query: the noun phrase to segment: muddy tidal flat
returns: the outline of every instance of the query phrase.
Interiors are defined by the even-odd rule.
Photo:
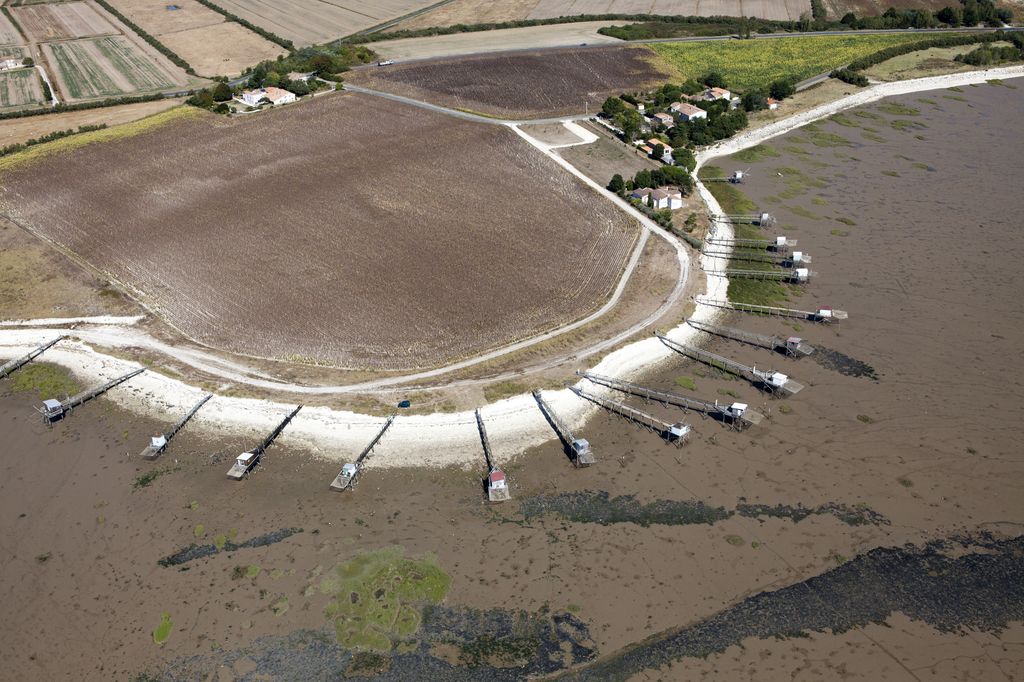
[[[746,402],[768,418],[744,432],[662,405],[623,399],[668,421],[686,420],[694,427],[690,442],[679,448],[617,418],[599,414],[577,434],[592,441],[598,464],[575,470],[556,441],[526,453],[507,466],[513,500],[497,507],[483,504],[478,470],[380,470],[370,458],[354,492],[329,492],[336,465],[315,459],[281,439],[254,474],[238,484],[224,478],[232,458],[253,443],[206,438],[186,428],[159,462],[143,462],[137,454],[162,424],[130,416],[102,397],[49,428],[31,411],[39,396],[0,382],[0,592],[6,605],[0,663],[5,677],[22,680],[515,680],[526,679],[637,680],[1019,680],[1024,674],[1024,466],[1017,415],[1024,406],[1024,307],[1018,265],[1024,253],[1024,183],[1014,175],[1024,144],[1014,130],[1024,118],[1024,82],[890,98],[812,125],[715,164],[727,171],[751,168],[743,194],[780,220],[769,234],[786,234],[812,257],[813,282],[786,292],[794,308],[844,308],[850,319],[832,327],[731,314],[722,323],[767,334],[800,336],[817,350],[799,361],[720,338],[705,339],[707,348],[744,362],[785,372],[807,387],[790,399],[771,398],[748,384],[679,357],[636,381],[699,398]]]

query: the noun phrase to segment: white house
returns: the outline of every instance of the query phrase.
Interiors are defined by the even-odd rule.
[[[684,121],[690,121],[698,119],[707,119],[707,111],[689,103],[677,102],[671,105],[671,110],[678,114]]]
[[[314,76],[316,72],[312,72],[305,73],[295,72],[290,72],[286,75],[289,81],[300,81],[308,83],[310,79]]]
[[[23,63],[21,59],[6,57],[0,57],[0,71],[10,70],[20,68]]]
[[[678,209],[683,207],[682,194],[676,190],[656,189],[647,196],[647,202],[652,208],[661,209]]]
[[[769,110],[777,110],[779,106],[779,101],[773,98],[767,98],[767,104]]]
[[[662,189],[638,188],[631,193],[631,198],[639,200],[655,209],[663,209],[667,208],[673,210],[682,208],[683,204],[681,193],[678,190]]]
[[[726,89],[715,87],[711,87],[704,91],[703,95],[703,99],[707,101],[712,101],[721,99],[728,100],[732,100],[732,93]]]
[[[273,105],[286,104],[295,102],[297,98],[295,94],[277,87],[267,87],[244,91],[241,97],[241,101],[245,104],[252,107],[257,106],[262,100],[266,99]]]

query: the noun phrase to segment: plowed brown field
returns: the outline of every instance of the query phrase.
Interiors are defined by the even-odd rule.
[[[508,118],[532,118],[582,113],[589,107],[592,112],[610,95],[661,85],[671,77],[654,66],[655,55],[645,47],[614,46],[477,55],[362,69],[349,74],[348,80],[356,84],[452,107]]]
[[[212,117],[178,123],[136,137],[88,147],[12,171],[3,178],[2,210],[124,283],[187,335],[218,348],[265,357],[309,359],[349,367],[392,369],[433,366],[512,342],[579,318],[600,306],[613,288],[637,233],[633,222],[504,127],[479,124],[355,94],[341,94],[231,122]]]

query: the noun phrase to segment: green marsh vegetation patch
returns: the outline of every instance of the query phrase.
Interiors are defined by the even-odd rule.
[[[451,578],[443,572],[432,557],[417,559],[405,557],[402,549],[396,547],[358,555],[326,572],[318,586],[322,593],[330,595],[331,599],[325,608],[325,616],[334,624],[338,642],[346,648],[386,652],[392,651],[394,641],[410,637],[420,629],[423,605],[441,603],[451,587]]]
[[[81,390],[81,385],[63,368],[54,364],[41,362],[30,364],[13,373],[10,380],[10,391],[15,392],[31,392],[37,395],[39,399],[55,398],[74,394]]]

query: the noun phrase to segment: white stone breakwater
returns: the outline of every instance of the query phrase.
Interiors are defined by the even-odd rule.
[[[375,450],[371,466],[380,468],[454,465],[483,468],[483,459],[473,412],[401,415]],[[697,156],[698,168],[710,159],[739,151],[818,119],[889,96],[1024,76],[1024,67],[1016,66],[875,85],[836,101],[737,136],[701,151]],[[145,347],[179,357],[183,354],[137,330],[89,325],[87,321],[72,332],[78,340],[66,340],[48,350],[42,359],[66,367],[85,384],[99,383],[131,370],[138,365],[96,351],[90,344],[117,349]],[[305,407],[283,433],[279,441],[305,447],[316,455],[338,461],[351,459],[374,435],[384,419],[327,407]],[[499,464],[555,437],[531,395],[523,394],[481,408],[496,459]],[[239,451],[252,446],[256,436],[270,430],[295,404],[217,395],[199,412],[190,428],[239,434]],[[111,390],[107,395],[130,410],[174,423],[205,391],[150,370]],[[625,380],[678,356],[653,337],[626,346],[604,357],[591,371]],[[316,387],[289,385],[217,357],[189,351],[189,364],[237,382],[295,392],[298,403],[302,393],[319,393]],[[18,356],[68,330],[44,325],[50,321],[39,320],[37,325],[0,328],[0,359]],[[576,430],[598,409],[567,390],[545,391],[545,400]],[[718,275],[706,274],[706,296],[717,299],[726,299],[728,280]],[[723,212],[703,183],[697,182],[697,190],[713,215]],[[684,323],[667,332],[668,337],[684,343],[696,333]],[[709,274],[724,267],[723,260],[701,256],[702,266]],[[701,306],[693,318],[706,321],[719,313],[715,309]],[[729,238],[732,228],[719,223],[719,235]],[[591,385],[589,389],[598,394],[608,393]]]

